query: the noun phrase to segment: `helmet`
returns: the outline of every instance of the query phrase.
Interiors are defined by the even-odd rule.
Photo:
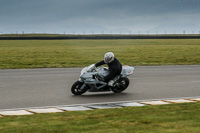
[[[114,54],[111,52],[107,52],[104,56],[104,61],[107,65],[107,63],[111,63],[114,59]]]

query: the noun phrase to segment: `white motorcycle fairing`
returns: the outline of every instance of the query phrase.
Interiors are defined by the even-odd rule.
[[[114,82],[113,87],[108,86],[108,83],[101,81],[101,79],[102,79],[109,74],[109,71],[107,67],[99,67],[95,69],[90,69],[93,68],[93,64],[89,66],[82,69],[81,72],[79,80],[76,82],[74,84],[71,89],[72,93],[76,95],[79,95],[84,93],[88,90],[90,92],[95,92],[108,91],[112,91],[116,93],[122,92],[123,91],[128,87],[129,83],[127,76],[131,75],[134,71],[134,67],[128,66],[127,65],[122,67],[122,71],[120,75],[116,76],[113,80]],[[119,89],[116,89],[117,88]]]

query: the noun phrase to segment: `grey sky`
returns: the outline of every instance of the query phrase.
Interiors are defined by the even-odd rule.
[[[165,31],[169,33],[183,33],[183,29],[188,33],[199,33],[200,29],[200,0],[0,0],[0,32],[3,33],[20,33],[23,31],[26,33],[44,33],[64,33],[64,32],[68,33],[83,34],[83,31],[85,34],[98,33],[117,33],[128,34],[130,30],[132,33],[157,33],[164,33]]]

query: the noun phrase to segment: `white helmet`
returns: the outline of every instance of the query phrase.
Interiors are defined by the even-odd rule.
[[[104,61],[107,65],[107,63],[111,63],[114,59],[114,54],[111,52],[107,52],[104,56]]]

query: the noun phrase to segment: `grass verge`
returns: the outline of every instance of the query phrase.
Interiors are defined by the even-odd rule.
[[[46,132],[50,133],[61,132],[78,133],[76,132],[102,133],[102,132],[117,133],[127,132],[134,133],[180,133],[200,133],[200,103],[198,102],[196,103],[175,104],[167,105],[152,106],[136,107],[129,107],[113,109],[96,110],[79,112],[66,112],[62,113],[42,114],[37,114],[29,116],[18,116],[4,117],[0,118],[0,133],[9,133],[13,132],[17,133],[30,132],[28,133],[37,132]]]
[[[183,65],[181,64],[187,65],[200,64],[200,39],[131,39],[109,40],[87,40],[81,39],[83,40],[0,40],[0,69],[32,68],[50,68],[73,67],[80,67],[87,66],[90,64],[95,63],[103,59],[104,54],[109,51],[113,51],[118,59],[125,65]]]

